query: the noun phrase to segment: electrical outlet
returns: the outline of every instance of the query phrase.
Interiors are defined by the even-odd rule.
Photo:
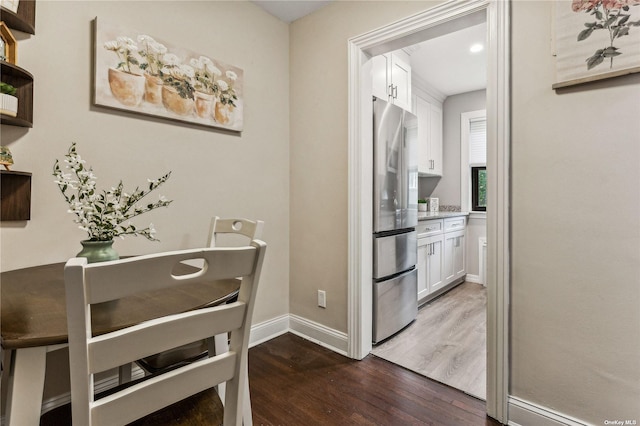
[[[326,308],[326,292],[323,290],[318,290],[318,306],[322,308]]]

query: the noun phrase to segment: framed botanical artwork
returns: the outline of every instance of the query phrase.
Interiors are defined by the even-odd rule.
[[[243,131],[243,70],[206,55],[173,45],[158,38],[132,29],[125,29],[100,21],[96,18],[94,22],[95,38],[93,97],[95,105],[174,120],[235,131]]]
[[[2,56],[2,60],[13,64],[17,64],[17,43],[15,38],[6,24],[2,21],[0,21],[0,48],[1,46],[0,55]]]
[[[555,21],[556,83],[551,87],[555,89],[628,74],[640,72],[640,0],[556,0],[554,5]]]

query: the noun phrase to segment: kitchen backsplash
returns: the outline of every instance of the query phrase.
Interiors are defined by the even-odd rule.
[[[461,206],[457,205],[440,205],[439,207],[439,211],[450,212],[460,212],[461,210]]]

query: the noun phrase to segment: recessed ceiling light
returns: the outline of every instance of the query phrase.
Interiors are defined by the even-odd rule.
[[[474,44],[470,47],[470,52],[475,53],[481,52],[484,48],[484,47],[482,44],[478,43]]]

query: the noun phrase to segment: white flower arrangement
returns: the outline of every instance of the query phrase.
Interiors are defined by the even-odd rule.
[[[134,217],[157,208],[168,206],[172,201],[160,196],[158,201],[139,204],[144,197],[168,180],[170,172],[154,180],[148,180],[148,186],[145,190],[137,188],[131,193],[125,192],[122,181],[115,187],[98,192],[96,188],[96,178],[91,167],[87,168],[85,162],[78,153],[74,141],[66,155],[64,171],[57,159],[54,165],[53,174],[56,178],[55,182],[70,207],[68,212],[76,215],[74,222],[79,224],[79,228],[87,232],[90,241],[108,241],[116,237],[124,238],[125,235],[142,236],[152,241],[159,241],[155,237],[156,232],[152,223],[144,229],[138,229],[129,221]]]

